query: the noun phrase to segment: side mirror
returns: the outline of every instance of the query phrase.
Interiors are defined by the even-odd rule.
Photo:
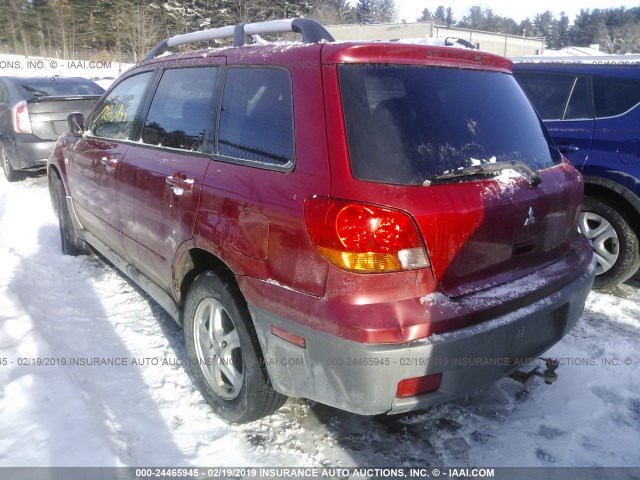
[[[84,117],[82,113],[70,113],[67,118],[67,125],[70,132],[75,136],[81,136],[84,131]]]

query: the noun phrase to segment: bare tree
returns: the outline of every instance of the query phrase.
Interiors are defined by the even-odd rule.
[[[340,24],[355,22],[355,11],[349,4],[347,0],[326,0],[317,3],[312,12],[312,18],[325,25]]]
[[[629,22],[621,26],[603,30],[600,39],[600,44],[608,54],[625,54],[640,51],[640,25]]]
[[[74,49],[74,38],[73,25],[74,21],[73,16],[73,10],[68,0],[51,0],[49,4],[54,16],[57,28],[57,33],[60,48],[59,53],[62,58],[69,58]]]
[[[7,0],[7,5],[0,10],[0,45],[4,46],[12,51],[16,52],[20,49],[19,32],[20,21],[17,15],[18,9],[16,4],[16,0]]]
[[[123,28],[124,36],[123,46],[133,58],[134,62],[140,61],[145,55],[157,42],[161,30],[160,23],[161,11],[158,5],[141,3],[141,4],[130,6],[126,11],[122,11],[120,17],[120,21]]]

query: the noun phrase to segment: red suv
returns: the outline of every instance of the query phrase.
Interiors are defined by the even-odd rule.
[[[63,252],[81,254],[91,245],[157,300],[183,326],[191,368],[206,400],[228,422],[248,422],[277,410],[288,396],[303,397],[361,414],[401,413],[447,401],[507,375],[552,346],[578,321],[594,277],[591,246],[575,229],[584,187],[580,175],[559,153],[511,73],[509,60],[473,50],[388,43],[334,43],[325,29],[313,21],[297,19],[221,28],[173,37],[159,44],[142,64],[118,79],[85,120],[78,114],[69,116],[69,132],[60,138],[49,162],[49,184],[60,225]],[[171,55],[162,53],[176,45],[232,37],[235,46]],[[302,35],[302,43],[253,43],[257,35],[292,31]]]

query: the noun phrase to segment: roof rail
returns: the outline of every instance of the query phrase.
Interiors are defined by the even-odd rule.
[[[193,32],[174,36],[159,42],[145,57],[143,61],[148,61],[167,51],[172,47],[185,44],[229,38],[233,38],[233,46],[240,46],[252,43],[251,36],[258,35],[293,32],[301,34],[303,43],[316,43],[322,41],[335,41],[330,33],[319,23],[310,19],[295,18],[291,19],[277,20],[246,24],[240,24],[212,29]]]

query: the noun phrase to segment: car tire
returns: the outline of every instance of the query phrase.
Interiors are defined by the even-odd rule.
[[[623,282],[633,276],[640,266],[640,256],[638,235],[623,215],[609,205],[595,198],[586,196],[584,200],[582,210],[579,217],[578,230],[587,237],[593,245],[597,263],[596,276],[593,289],[605,289]]]
[[[53,207],[58,218],[62,253],[69,256],[87,255],[91,254],[91,249],[87,243],[78,237],[73,226],[69,210],[66,201],[66,195],[64,185],[56,173],[49,172],[49,188]]]
[[[0,146],[0,161],[6,179],[10,182],[15,182],[23,178],[22,172],[18,171],[13,168],[4,148]]]
[[[280,408],[286,401],[287,397],[275,391],[271,385],[251,318],[246,305],[235,282],[224,274],[205,271],[195,279],[186,297],[184,313],[185,343],[193,375],[205,399],[217,414],[229,423],[247,423],[271,414]]]

